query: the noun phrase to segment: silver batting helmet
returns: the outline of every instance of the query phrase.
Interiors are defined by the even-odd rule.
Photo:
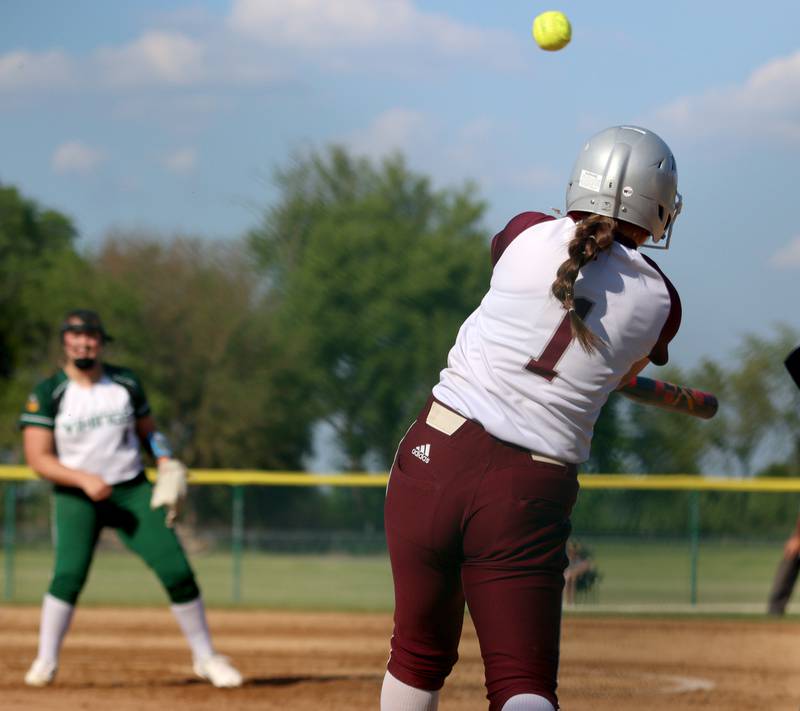
[[[677,189],[677,172],[675,159],[667,144],[656,134],[646,129],[633,126],[616,126],[601,131],[587,141],[574,166],[566,193],[566,211],[581,211],[608,216],[634,224],[648,231],[655,246],[667,234],[664,249],[668,248],[674,222],[682,208],[682,198]]]

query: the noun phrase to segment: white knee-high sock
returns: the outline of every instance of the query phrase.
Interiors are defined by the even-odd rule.
[[[42,605],[39,635],[39,645],[37,658],[43,661],[57,663],[63,640],[70,625],[74,610],[74,606],[53,596],[48,593],[44,596]]]
[[[394,677],[387,670],[383,682],[380,701],[380,711],[436,711],[438,707],[439,692],[422,690],[403,683]]]
[[[509,699],[504,705],[502,711],[556,711],[549,700],[541,696],[533,694],[519,694]]]
[[[194,659],[201,660],[213,655],[214,651],[209,632],[202,598],[198,597],[194,600],[186,603],[171,604],[170,608],[177,620],[189,644]]]

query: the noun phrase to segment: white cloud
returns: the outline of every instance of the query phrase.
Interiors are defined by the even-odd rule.
[[[690,138],[745,136],[751,141],[758,138],[792,144],[800,143],[800,50],[792,55],[774,60],[758,68],[740,85],[714,89],[697,96],[683,97],[657,110],[648,121],[654,125],[665,126]]]
[[[354,148],[356,152],[374,157],[380,157],[396,151],[401,151],[405,153],[414,152],[423,144],[429,143],[432,128],[427,117],[422,113],[403,108],[393,108],[381,114],[365,129],[352,136],[347,142]]]
[[[410,0],[297,0],[293,2],[264,2],[260,0],[235,0],[227,23],[233,31],[273,46],[315,50],[389,49],[399,46],[417,46],[427,54],[478,57],[482,61],[507,66],[514,63],[514,40],[506,33],[465,25],[443,15],[420,11]]]
[[[180,32],[152,30],[123,45],[99,48],[84,56],[71,56],[57,51],[36,53],[19,50],[0,56],[0,91],[7,94],[37,91],[42,92],[62,88],[81,91],[115,91],[129,95],[132,88],[145,90],[153,87],[190,88],[238,85],[265,85],[285,81],[296,69],[291,61],[287,60],[284,67],[266,57],[267,51],[264,47],[242,46],[241,37],[224,30],[205,42]]]
[[[515,149],[499,148],[494,137],[510,130],[509,125],[497,123],[485,117],[475,118],[454,129],[433,116],[406,108],[396,107],[381,113],[365,128],[344,138],[344,142],[357,154],[379,159],[398,150],[407,158],[412,169],[425,171],[445,184],[460,184],[466,179],[475,180],[485,190],[508,190],[534,193],[562,185],[565,176],[544,165],[531,165],[527,156]]]
[[[105,48],[97,50],[94,59],[103,80],[113,86],[126,86],[134,84],[154,84],[185,85],[194,83],[204,76],[205,48],[201,43],[183,34],[172,32],[151,31],[146,33],[130,44],[115,48]]]
[[[115,88],[126,89],[134,85],[150,86],[157,85],[188,85],[200,82],[211,74],[206,66],[206,51],[203,44],[181,33],[152,31],[144,34],[131,43],[117,47],[99,48],[87,57],[71,57],[59,51],[40,52],[15,51],[0,56],[0,91],[17,92],[58,88],[73,88],[82,89]]]
[[[178,174],[187,174],[193,172],[197,163],[197,151],[193,148],[184,148],[172,152],[164,157],[163,164],[169,171]]]
[[[417,9],[413,0],[294,0],[290,2],[256,0],[232,0],[227,24],[212,23],[203,12],[190,22],[180,15],[161,17],[161,26],[148,30],[126,44],[100,47],[81,56],[57,51],[14,51],[0,56],[0,93],[44,92],[57,88],[84,91],[116,91],[122,93],[165,86],[189,88],[240,85],[264,86],[301,80],[310,65],[327,72],[365,70],[373,73],[430,71],[442,66],[442,61],[450,58],[502,69],[522,66],[522,43],[511,33],[468,25],[447,16]],[[183,29],[171,29],[182,23]]]
[[[770,265],[778,269],[791,269],[800,267],[800,236],[796,236],[786,245],[773,254],[769,260]]]
[[[381,3],[370,0],[340,0],[336,2],[325,2],[321,0],[302,0],[298,2],[263,2],[259,0],[236,0],[229,18],[229,26],[237,32],[266,41],[297,47],[320,49],[343,45],[372,44],[385,38],[387,31],[386,25],[395,27],[398,35],[404,35],[412,19],[412,9],[405,0],[385,0]]]
[[[93,172],[105,159],[105,153],[101,150],[90,146],[80,141],[74,140],[63,143],[55,150],[51,160],[51,166],[54,172],[61,174],[74,174],[87,175]]]
[[[39,53],[35,53],[24,51],[15,51],[0,56],[0,90],[24,90],[69,85],[74,79],[74,68],[72,60],[62,52],[54,51]]]

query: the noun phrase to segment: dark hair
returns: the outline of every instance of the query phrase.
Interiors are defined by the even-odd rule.
[[[614,241],[614,233],[617,228],[617,222],[609,217],[593,214],[577,223],[575,234],[568,246],[569,258],[560,265],[556,278],[551,287],[551,292],[569,313],[572,338],[577,339],[584,351],[591,354],[602,342],[589,328],[575,309],[574,285],[581,269],[588,263],[595,259],[601,251],[608,249]]]

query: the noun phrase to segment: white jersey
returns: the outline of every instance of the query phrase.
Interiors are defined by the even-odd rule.
[[[136,421],[151,411],[137,377],[129,370],[105,364],[102,378],[90,386],[82,386],[69,379],[63,371],[38,384],[29,397],[20,419],[21,426],[38,426],[53,430],[57,457],[60,463],[70,468],[83,470],[100,476],[107,484],[112,485],[131,480],[143,471]]]
[[[658,365],[667,363],[667,346],[680,323],[680,302],[674,289],[655,264],[631,246],[616,242],[583,268],[575,284],[576,310],[585,312],[584,321],[603,343],[590,355],[571,336],[568,314],[550,291],[558,268],[567,258],[567,247],[576,230],[572,217],[558,219],[531,212],[516,216],[493,241],[492,252],[495,265],[488,293],[462,326],[433,393],[438,400],[479,423],[495,437],[564,462],[581,463],[588,458],[594,425],[609,395],[636,362],[647,356]]]

